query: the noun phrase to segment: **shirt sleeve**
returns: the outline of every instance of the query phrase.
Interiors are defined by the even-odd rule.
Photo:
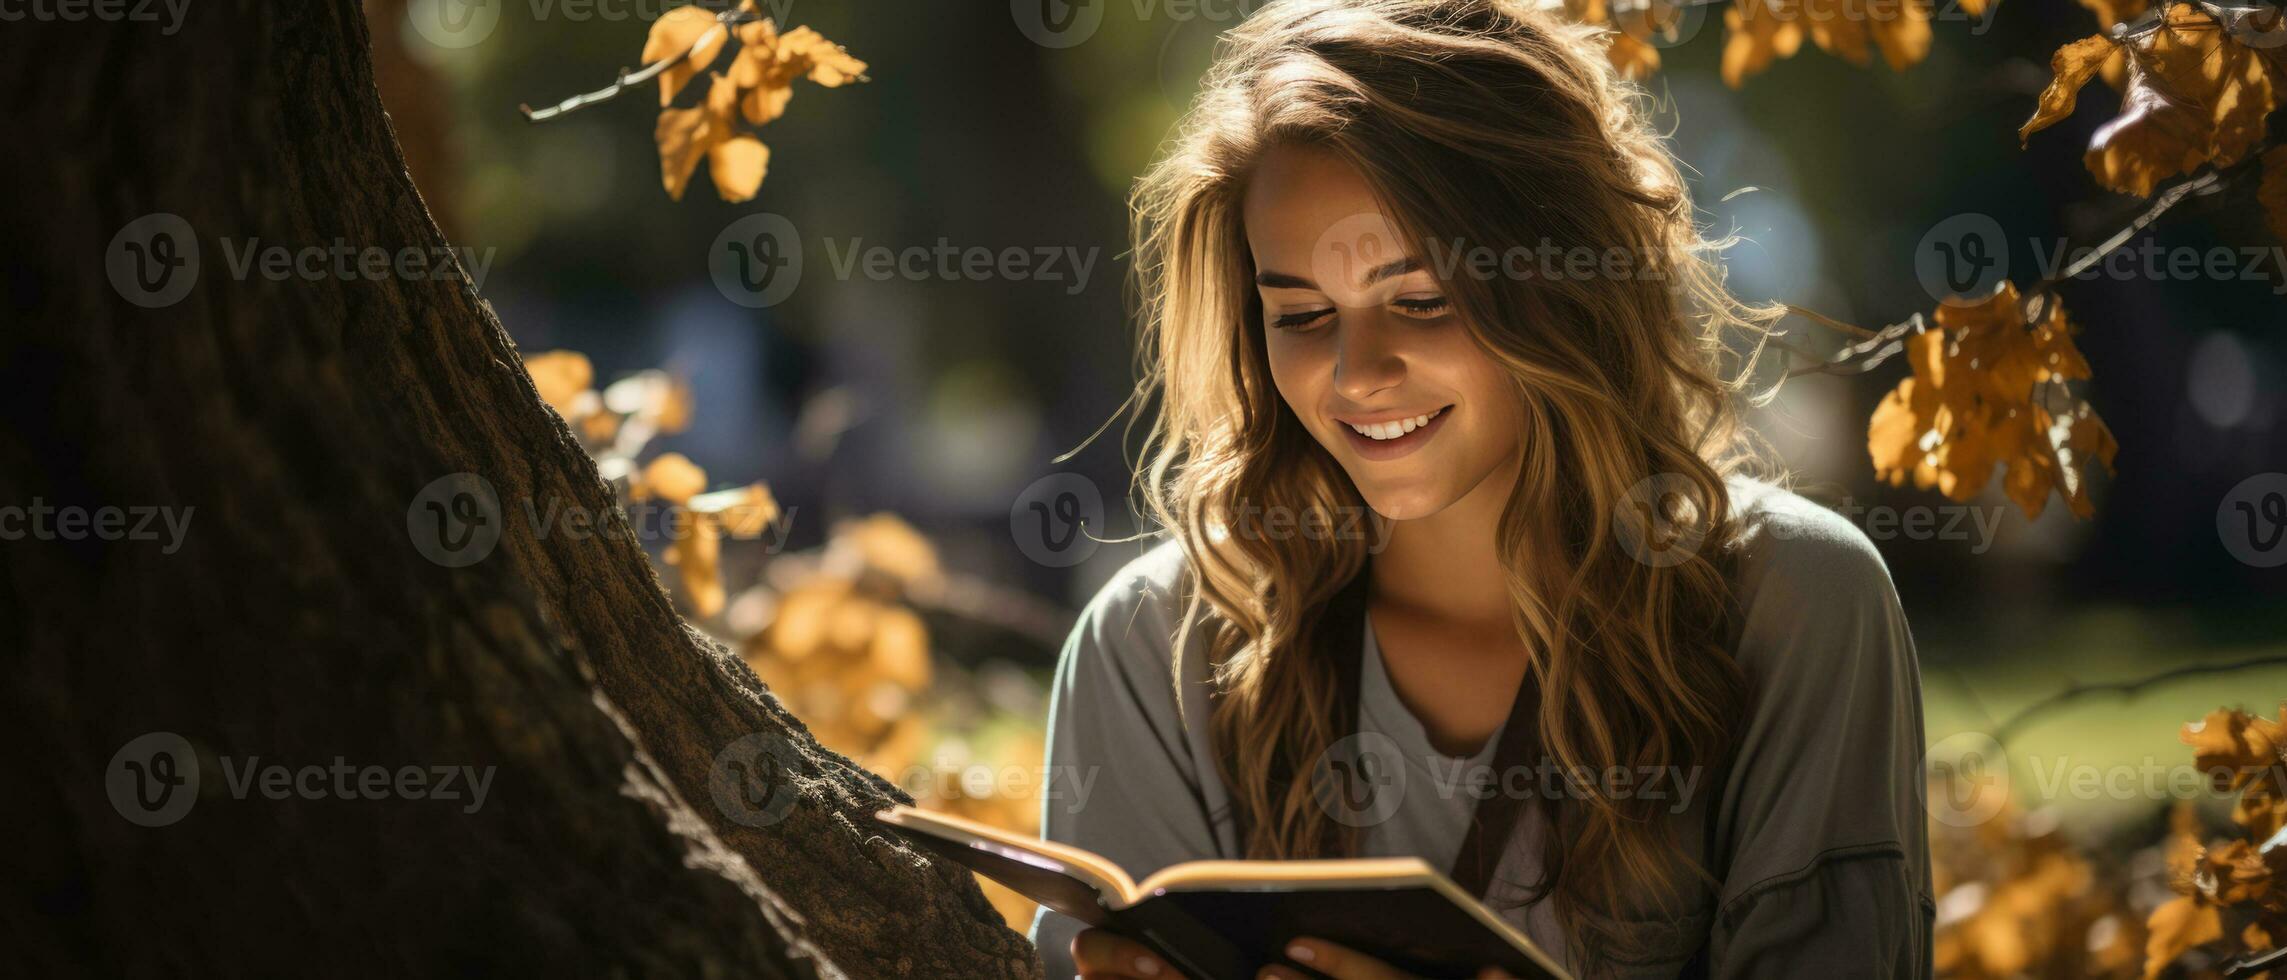
[[[1052,687],[1047,755],[1050,784],[1061,791],[1043,797],[1042,836],[1099,853],[1138,879],[1166,866],[1219,855],[1217,827],[1210,814],[1222,797],[1210,761],[1178,710],[1171,653],[1173,633],[1183,602],[1172,594],[1176,577],[1165,570],[1174,546],[1163,546],[1116,577],[1081,614],[1062,651]],[[1082,926],[1077,920],[1042,909],[1033,923],[1033,936],[1049,978],[1074,976],[1069,944]],[[1205,677],[1204,664],[1187,664],[1184,709],[1204,719],[1204,684],[1191,684],[1191,676]]]
[[[1914,645],[1889,575],[1875,549],[1855,527],[1825,509],[1794,498],[1791,506],[1765,515],[1748,530],[1743,558],[1742,629],[1737,655],[1756,697],[1726,780],[1714,831],[1723,882],[1710,938],[1711,973],[1716,976],[1929,977],[1932,905],[1927,845],[1921,701]]]

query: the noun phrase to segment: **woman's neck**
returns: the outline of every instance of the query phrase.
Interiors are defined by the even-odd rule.
[[[1372,559],[1371,595],[1374,605],[1392,605],[1410,614],[1462,624],[1508,624],[1515,608],[1501,556],[1499,521],[1516,481],[1515,466],[1504,465],[1455,503],[1426,518],[1395,522],[1384,549]]]

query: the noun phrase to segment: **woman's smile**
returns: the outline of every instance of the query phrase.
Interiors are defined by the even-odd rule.
[[[1347,437],[1351,451],[1365,461],[1389,461],[1412,454],[1427,444],[1443,426],[1454,406],[1446,405],[1426,412],[1403,414],[1386,412],[1333,417]]]

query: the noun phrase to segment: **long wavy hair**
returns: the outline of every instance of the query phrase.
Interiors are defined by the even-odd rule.
[[[1482,348],[1512,376],[1525,452],[1498,530],[1517,632],[1532,653],[1525,683],[1539,686],[1538,749],[1565,771],[1722,766],[1746,692],[1729,650],[1731,519],[1724,478],[1760,459],[1735,414],[1746,376],[1779,310],[1743,304],[1728,293],[1714,254],[1730,242],[1702,236],[1677,165],[1648,123],[1643,91],[1615,76],[1598,33],[1534,6],[1503,0],[1279,0],[1229,32],[1170,148],[1139,183],[1131,200],[1141,336],[1139,405],[1158,399],[1137,472],[1143,507],[1181,542],[1193,579],[1194,618],[1206,629],[1214,682],[1211,732],[1251,858],[1339,856],[1354,852],[1355,834],[1329,816],[1324,754],[1340,738],[1337,676],[1311,645],[1330,599],[1366,566],[1366,543],[1357,536],[1233,534],[1249,513],[1358,514],[1365,505],[1344,471],[1285,404],[1272,383],[1240,204],[1251,169],[1268,146],[1299,143],[1338,155],[1363,173],[1390,219],[1421,249],[1624,249],[1628,273],[1616,276],[1445,276],[1449,298]],[[1576,949],[1648,894],[1665,906],[1685,862],[1656,801],[1639,792],[1612,799],[1592,785],[1559,804],[1530,902],[1552,897]],[[1663,532],[1699,542],[1680,563],[1640,560],[1628,536]]]

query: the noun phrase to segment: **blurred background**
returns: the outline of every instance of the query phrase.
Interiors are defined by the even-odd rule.
[[[697,623],[740,650],[822,737],[936,805],[1029,830],[1039,807],[1024,788],[961,773],[1038,767],[1047,675],[1073,613],[1146,542],[1044,545],[1029,505],[1068,492],[1100,502],[1105,539],[1149,532],[1131,514],[1121,411],[1134,382],[1123,197],[1184,107],[1216,36],[1258,3],[1110,2],[1086,39],[1062,48],[1036,43],[1019,4],[785,1],[764,6],[785,26],[808,25],[869,64],[870,82],[831,89],[799,84],[785,115],[759,132],[772,151],[759,197],[729,205],[700,177],[678,203],[661,191],[652,85],[537,125],[518,112],[603,86],[639,58],[663,0],[503,2],[481,32],[423,30],[439,0],[369,0],[380,80],[422,195],[454,241],[493,258],[481,287],[522,349],[584,354],[593,389],[635,376],[687,396],[688,416],[632,442],[598,428],[591,442],[633,471],[671,453],[703,470],[706,490],[765,483],[782,518],[770,533],[722,542],[716,570],[725,599],[710,611],[663,573]],[[2077,522],[2058,500],[2030,521],[1993,489],[1968,505],[1874,481],[1865,441],[1868,413],[1906,370],[1902,359],[1865,376],[1797,378],[1756,422],[1817,500],[1852,508],[1888,561],[1919,643],[1930,742],[1991,731],[2052,694],[2182,669],[2287,655],[2287,569],[2236,556],[2218,519],[2249,478],[2286,469],[2287,276],[2247,187],[2181,204],[2148,237],[2161,248],[2261,247],[2272,265],[2258,278],[2095,277],[2060,288],[2096,376],[2087,393],[2120,442],[2117,476],[2095,481],[2096,516]],[[1692,26],[1648,82],[1708,225],[1745,236],[1728,260],[1735,289],[1874,328],[1932,308],[1913,266],[1923,236],[1957,215],[1988,215],[2006,232],[2012,280],[2034,282],[2050,248],[2095,243],[2138,208],[2096,187],[2080,162],[2089,133],[2118,110],[2116,94],[2092,84],[2075,117],[2018,145],[2056,46],[2097,30],[2089,11],[2061,0],[2010,0],[1984,18],[1940,19],[1927,60],[1903,72],[1852,66],[1808,47],[1733,91],[1720,80],[1721,18]],[[2043,792],[2038,779],[2066,767],[2179,766],[2191,760],[2179,727],[2225,704],[2268,715],[2287,692],[2287,668],[2276,663],[2067,698],[2009,731],[2016,800],[2001,829],[1940,829],[1941,965],[1956,976],[2136,972],[2144,917],[2169,894],[2160,844],[2170,831],[2169,794]],[[710,273],[709,251],[736,221],[763,212],[786,218],[803,253],[798,284],[767,309],[732,303]],[[940,274],[937,252],[1028,252],[1028,276]],[[869,276],[864,255],[928,252],[920,275]],[[2207,824],[2228,828],[2229,799],[2195,793]],[[1835,338],[1796,320],[1793,335],[1830,350]],[[1022,902],[996,894],[1015,923],[1030,919]],[[1932,513],[1923,534],[1901,520],[1918,508]]]

